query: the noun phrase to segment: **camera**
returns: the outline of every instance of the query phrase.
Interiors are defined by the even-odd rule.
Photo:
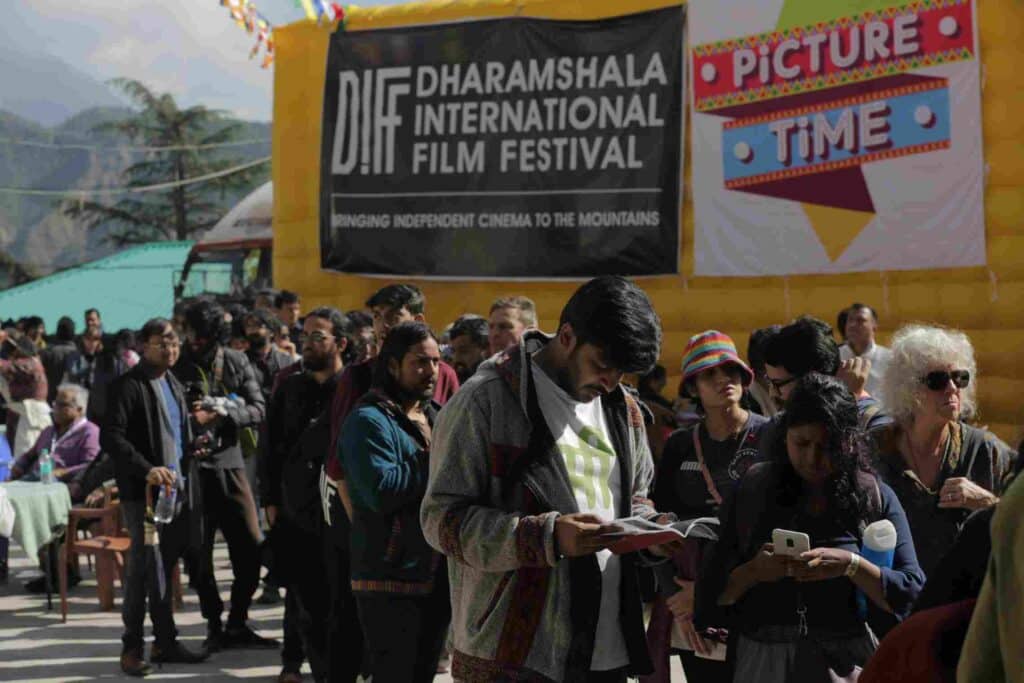
[[[199,383],[193,382],[187,382],[185,385],[185,396],[187,405],[191,407],[194,404],[198,402],[202,402],[206,396],[205,392]]]

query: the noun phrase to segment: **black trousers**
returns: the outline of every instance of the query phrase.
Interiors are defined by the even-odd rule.
[[[442,564],[433,592],[427,596],[410,596],[391,594],[356,594],[360,620],[371,658],[370,667],[374,683],[431,683],[435,675],[440,654],[446,639],[451,616],[450,600],[446,567]]]
[[[283,512],[275,522],[273,543],[282,579],[286,588],[282,660],[283,668],[297,672],[304,658],[308,659],[315,681],[327,680],[327,644],[329,605],[328,581],[324,566],[321,536],[302,528]]]
[[[324,567],[330,592],[327,638],[327,670],[329,683],[354,683],[364,667],[363,657],[364,639],[356,602],[351,589],[350,572],[349,526],[345,511],[336,494],[329,497],[332,524],[324,528],[322,536]]]
[[[199,597],[201,613],[211,627],[220,628],[224,605],[219,593],[213,571],[213,549],[216,531],[220,529],[227,543],[233,575],[230,600],[231,606],[228,622],[228,628],[244,626],[248,618],[248,611],[259,582],[262,534],[251,488],[244,468],[221,470],[199,468],[199,472],[204,522],[199,557],[190,569],[190,577]]]
[[[189,512],[186,505],[169,525],[161,525],[159,529],[159,552],[164,580],[164,594],[160,596],[160,587],[154,547],[144,545],[144,523],[145,501],[122,500],[120,505],[124,522],[131,539],[131,545],[127,553],[122,614],[125,629],[122,639],[125,649],[142,650],[144,642],[144,624],[147,596],[155,640],[159,647],[166,649],[176,640],[177,633],[172,610],[173,591],[171,581],[172,573],[177,562],[186,552],[188,543],[188,523]]]

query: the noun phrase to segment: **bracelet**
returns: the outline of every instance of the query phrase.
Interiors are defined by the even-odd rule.
[[[845,576],[852,578],[857,572],[859,568],[861,560],[861,556],[856,553],[851,553],[851,561],[845,572]]]

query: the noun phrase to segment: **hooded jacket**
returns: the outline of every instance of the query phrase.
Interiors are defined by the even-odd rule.
[[[434,428],[428,488],[421,507],[421,520],[426,541],[449,558],[454,637],[453,678],[471,683],[486,681],[583,681],[589,672],[600,606],[601,576],[595,555],[558,560],[554,540],[555,519],[560,515],[579,511],[563,458],[539,408],[531,371],[531,355],[551,340],[538,331],[526,334],[521,346],[510,348],[485,362],[443,409]],[[620,385],[601,399],[621,475],[621,488],[615,516],[656,516],[646,497],[654,473],[641,409],[636,399]],[[622,557],[620,616],[632,675],[650,673],[651,666],[643,633],[642,611],[635,556]]]

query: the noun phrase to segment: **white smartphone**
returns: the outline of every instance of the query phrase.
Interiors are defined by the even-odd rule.
[[[780,555],[797,556],[810,550],[810,541],[809,536],[805,533],[781,529],[774,529],[772,533],[772,541],[774,548],[774,553]]]

